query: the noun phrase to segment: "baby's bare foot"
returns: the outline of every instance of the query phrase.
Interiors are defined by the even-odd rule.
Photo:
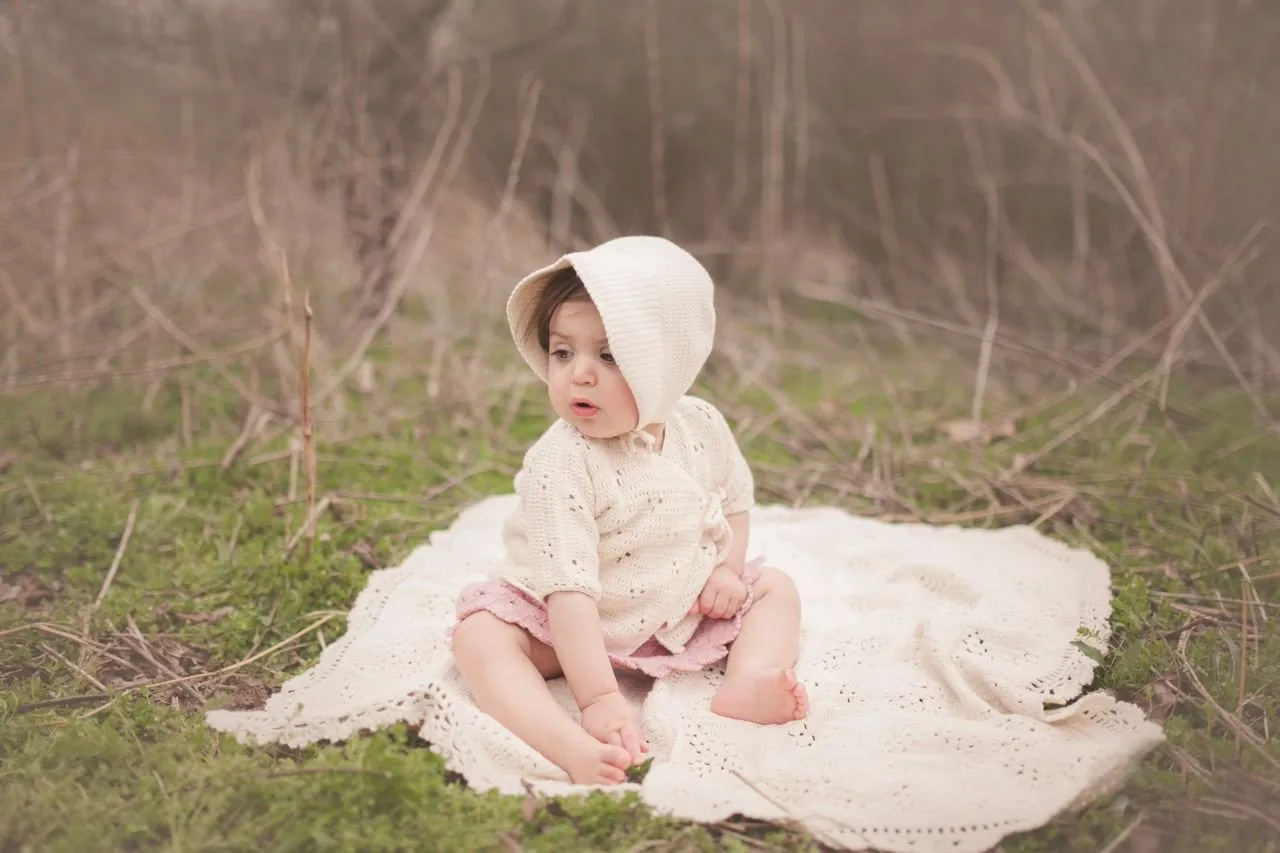
[[[555,763],[567,772],[574,783],[590,785],[618,784],[626,780],[625,770],[631,765],[630,755],[622,747],[602,743],[583,730],[581,739],[575,739],[573,743],[567,744],[560,754],[554,757]]]
[[[807,715],[808,697],[803,684],[799,682],[793,669],[768,669],[735,675],[726,679],[711,701],[710,711],[722,716],[763,724],[774,724],[803,719]]]

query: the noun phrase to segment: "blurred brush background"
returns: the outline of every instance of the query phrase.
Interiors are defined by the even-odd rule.
[[[678,825],[606,798],[558,803],[482,796],[456,784],[408,727],[301,751],[237,748],[206,729],[203,707],[258,707],[279,683],[314,664],[374,570],[395,564],[471,501],[508,489],[523,452],[548,424],[545,397],[509,342],[501,304],[519,276],[563,252],[631,232],[664,234],[693,250],[719,281],[718,347],[695,390],[724,408],[752,465],[761,503],[828,503],[883,520],[975,525],[1029,524],[1102,556],[1114,569],[1113,630],[1094,685],[1137,703],[1169,736],[1118,795],[1000,847],[1006,851],[1276,851],[1280,753],[1271,731],[1280,712],[1280,393],[1280,3],[1248,0],[0,0],[0,637],[0,754],[7,759],[0,798],[0,849],[314,849],[343,839],[371,851],[428,838],[442,849],[816,849],[798,832],[730,820],[710,827]]]
[[[1280,10],[1267,2],[1028,0],[853,2],[849,0],[647,0],[640,2],[429,0],[371,2],[192,0],[46,2],[6,0],[0,25],[5,132],[0,139],[0,388],[10,392],[138,377],[149,382],[188,364],[213,365],[248,399],[286,415],[297,396],[297,343],[304,292],[314,315],[311,361],[320,407],[341,387],[375,384],[366,355],[380,339],[439,378],[455,376],[456,342],[489,338],[514,277],[557,253],[627,232],[662,233],[704,258],[735,303],[772,318],[775,331],[797,299],[842,304],[894,327],[901,341],[946,331],[971,363],[997,368],[1004,359],[1112,372],[1134,358],[1158,364],[1162,379],[1187,369],[1245,389],[1260,411],[1280,375],[1280,312],[1275,231],[1280,182]]]

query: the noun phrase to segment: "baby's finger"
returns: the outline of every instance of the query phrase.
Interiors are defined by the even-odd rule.
[[[622,745],[630,755],[633,764],[639,764],[642,760],[643,750],[639,733],[634,726],[628,725],[623,727],[622,732]]]
[[[700,597],[699,602],[700,612],[704,615],[712,615],[715,606],[716,592],[714,588],[708,587],[703,592]]]

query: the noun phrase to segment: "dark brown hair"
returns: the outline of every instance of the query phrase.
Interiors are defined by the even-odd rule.
[[[577,300],[589,300],[589,296],[579,276],[571,266],[552,273],[530,309],[530,323],[536,331],[539,344],[543,352],[549,352],[550,329],[551,321],[557,309],[567,302]]]

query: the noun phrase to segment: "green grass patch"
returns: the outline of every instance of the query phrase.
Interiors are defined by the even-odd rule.
[[[305,750],[247,749],[205,727],[200,708],[260,702],[271,688],[310,665],[344,627],[340,617],[230,674],[183,685],[133,689],[111,702],[97,694],[185,673],[209,673],[279,644],[330,612],[348,608],[373,568],[394,564],[472,499],[507,490],[523,449],[546,426],[547,406],[534,389],[515,406],[504,396],[477,410],[441,409],[351,438],[327,434],[317,442],[318,491],[333,498],[310,539],[289,548],[306,516],[303,485],[292,473],[284,440],[249,447],[225,470],[219,463],[245,416],[234,396],[208,395],[187,401],[200,428],[187,448],[180,440],[180,387],[171,381],[152,391],[125,387],[73,397],[49,393],[5,401],[0,429],[9,456],[0,477],[0,640],[0,849],[28,850],[698,850],[819,849],[813,841],[787,829],[733,823],[711,827],[659,819],[631,797],[538,801],[478,794],[445,772],[440,760],[404,726]],[[1004,851],[1097,851],[1133,823],[1132,838],[1159,839],[1159,851],[1260,851],[1277,801],[1276,742],[1251,745],[1240,727],[1258,736],[1280,726],[1280,510],[1267,488],[1280,489],[1280,439],[1253,435],[1250,403],[1238,394],[1181,393],[1190,418],[1126,403],[1072,437],[1026,472],[1009,475],[1011,462],[1052,438],[1042,427],[1065,412],[1087,413],[1105,390],[1020,423],[1015,436],[976,447],[949,440],[939,422],[966,414],[968,388],[934,380],[885,388],[877,379],[791,366],[738,389],[720,380],[697,389],[723,402],[742,437],[764,499],[836,503],[870,514],[984,525],[1036,522],[1053,535],[1095,550],[1116,568],[1112,643],[1095,683],[1143,705],[1165,725],[1170,745],[1152,754],[1118,795],[1037,832],[1005,841]],[[118,575],[100,606],[93,607],[136,503],[136,518]]]

